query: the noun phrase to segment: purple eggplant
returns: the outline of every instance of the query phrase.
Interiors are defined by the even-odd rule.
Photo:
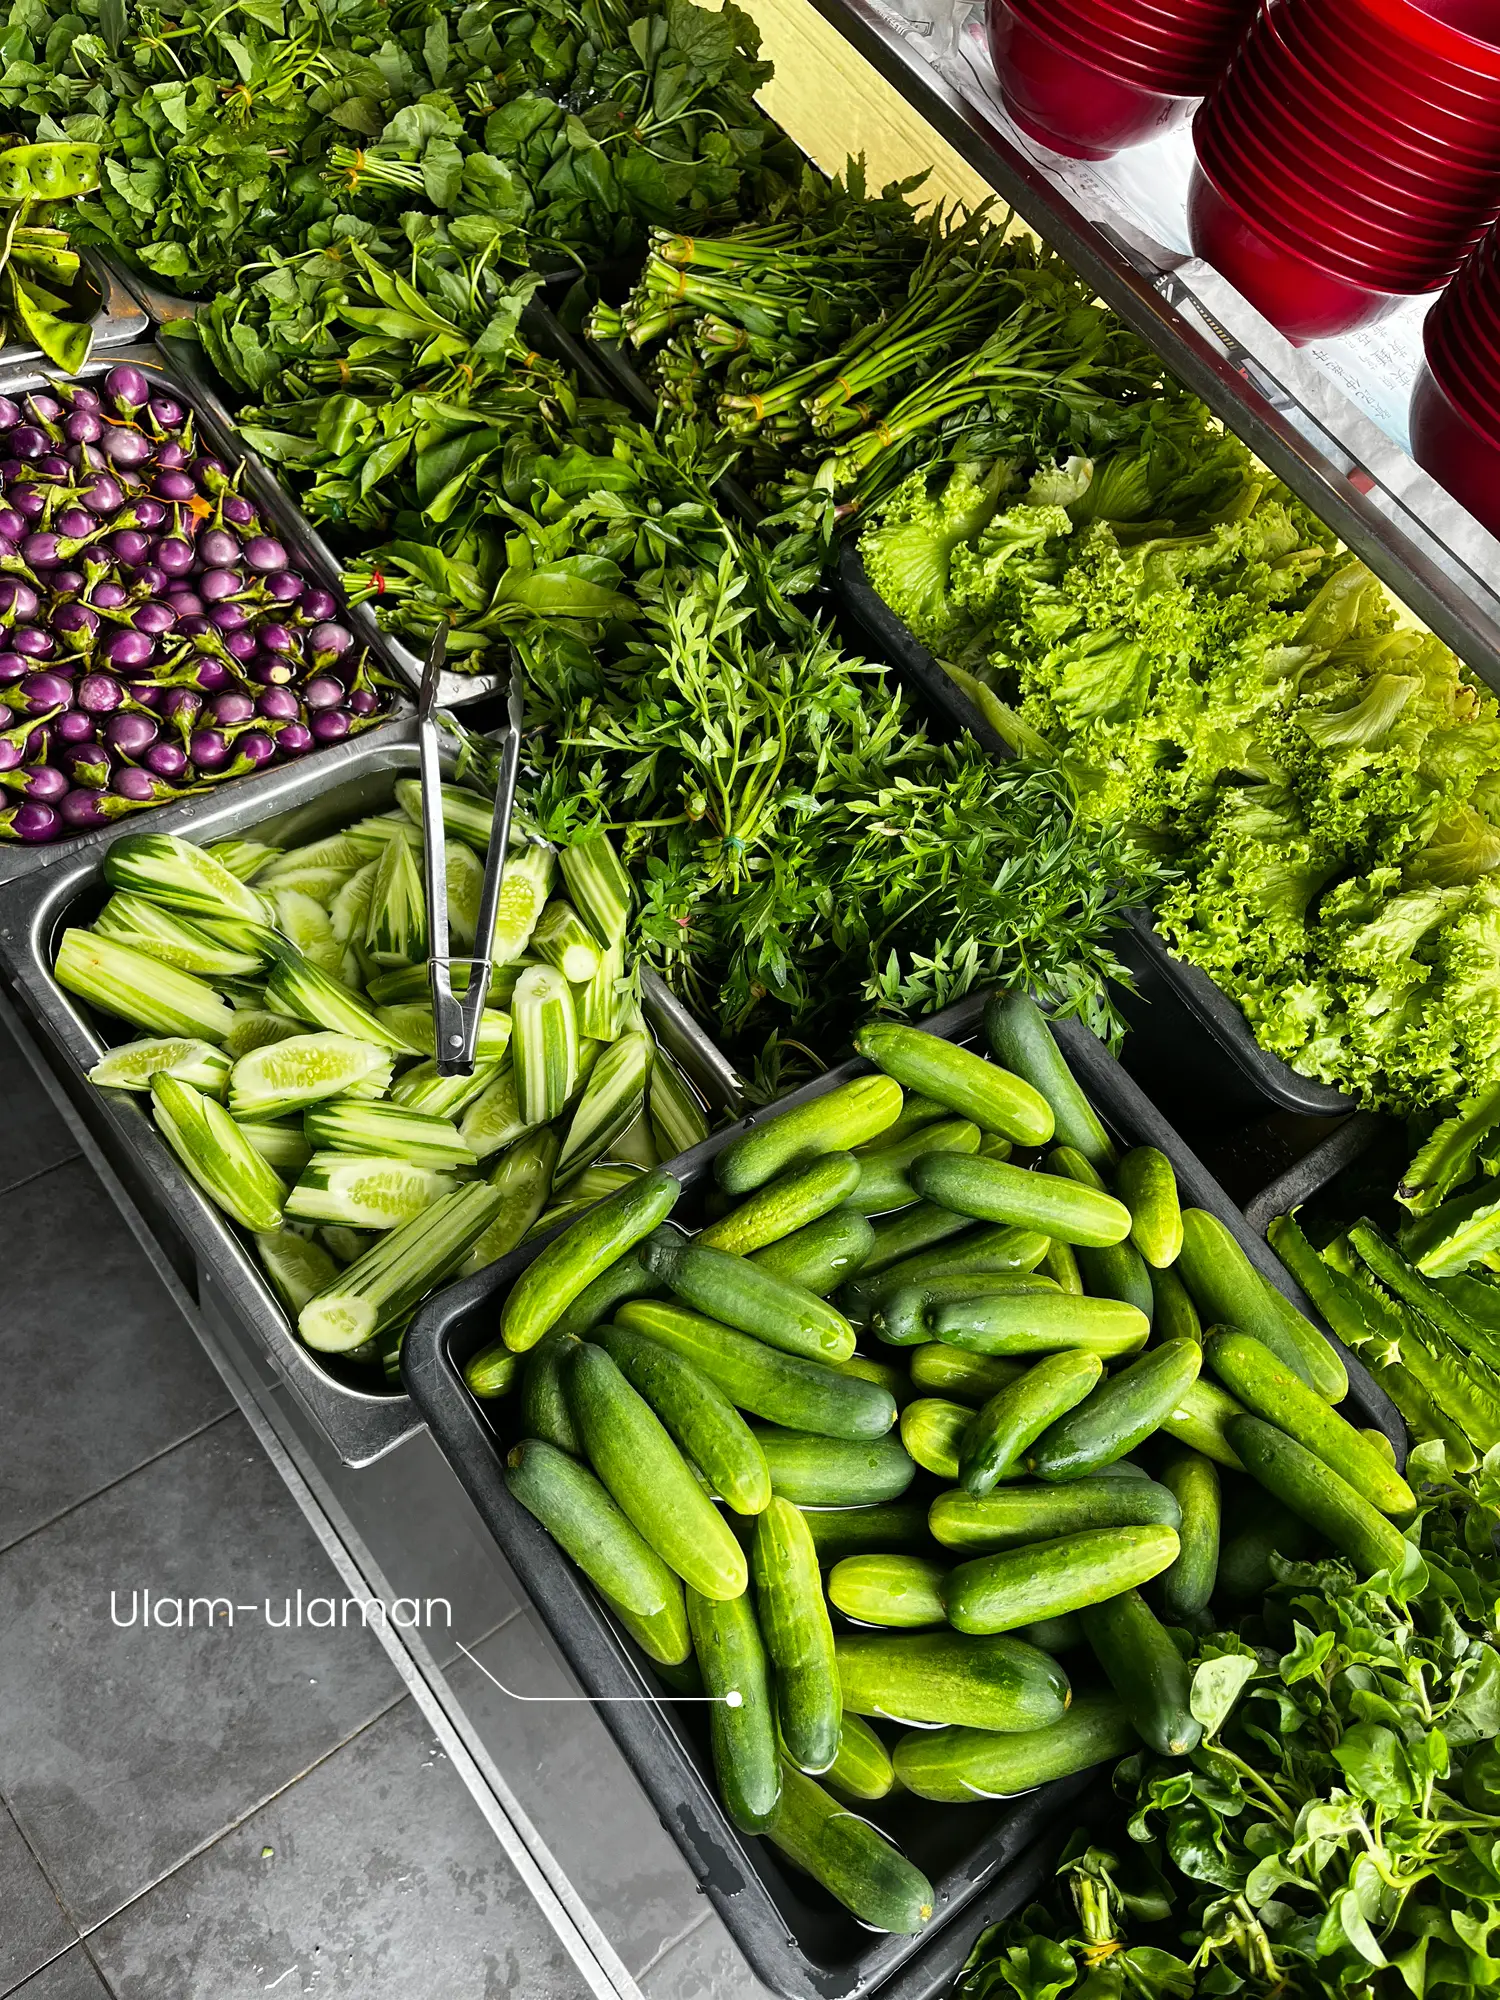
[[[163,779],[177,784],[192,774],[187,753],[179,744],[163,741],[153,744],[147,751],[142,761],[146,769]]]
[[[239,594],[244,588],[242,577],[235,571],[220,567],[212,567],[204,571],[197,580],[198,591],[205,601],[212,604],[220,603]]]
[[[41,801],[25,800],[0,812],[0,839],[9,838],[30,844],[43,844],[56,838],[64,823],[56,807]]]
[[[293,604],[304,595],[307,588],[305,580],[294,572],[283,569],[268,575],[265,580],[267,592],[272,601],[281,604]]]
[[[351,732],[352,724],[350,716],[343,708],[322,710],[311,717],[309,726],[316,740],[323,745],[332,744],[344,740]]]
[[[129,758],[139,758],[159,737],[160,727],[152,716],[122,711],[112,716],[105,725],[104,739],[110,748]]]
[[[11,650],[35,660],[49,657],[56,649],[56,644],[50,633],[36,626],[16,625],[9,636]]]
[[[227,764],[231,754],[229,740],[218,729],[199,729],[190,736],[188,748],[194,766],[201,772],[216,772]]]
[[[287,560],[287,552],[281,543],[268,536],[253,536],[244,546],[244,561],[250,569],[266,575],[284,570]]]
[[[138,432],[118,427],[107,428],[97,447],[116,473],[131,471],[142,467],[151,459],[152,453],[150,442]],[[16,448],[13,441],[17,433],[12,433],[12,449]]]
[[[118,415],[130,417],[149,404],[151,394],[149,379],[140,369],[129,364],[120,364],[110,369],[104,380],[103,393]]]
[[[70,747],[85,744],[92,740],[95,729],[95,716],[81,707],[75,707],[64,711],[55,718],[52,726],[55,739]]]
[[[221,527],[208,527],[198,536],[197,547],[198,558],[207,569],[227,569],[242,559],[242,547],[238,537]]]
[[[256,700],[255,707],[262,718],[278,722],[301,721],[301,706],[295,692],[288,686],[269,686]]]
[[[130,671],[149,665],[156,658],[156,643],[149,634],[129,628],[123,628],[111,633],[101,646],[102,655],[113,666]]]

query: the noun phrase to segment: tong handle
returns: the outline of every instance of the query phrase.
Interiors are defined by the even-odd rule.
[[[508,717],[479,904],[474,955],[456,959],[448,952],[447,869],[441,795],[442,778],[437,718],[429,712],[419,722],[419,753],[423,800],[424,871],[429,923],[429,979],[434,1016],[436,1072],[441,1076],[469,1075],[473,1073],[480,1020],[485,1005],[492,972],[493,939],[504,875],[515,792],[518,780],[522,722],[519,685],[513,675],[508,705]],[[452,990],[452,965],[467,964],[470,978],[462,1000]]]

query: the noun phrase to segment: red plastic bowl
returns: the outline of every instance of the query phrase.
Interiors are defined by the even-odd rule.
[[[1447,257],[1435,267],[1419,232],[1387,233],[1372,221],[1349,216],[1328,197],[1299,180],[1282,162],[1277,172],[1265,167],[1260,149],[1252,150],[1206,104],[1194,128],[1198,158],[1223,193],[1238,203],[1255,224],[1308,255],[1382,291],[1420,292],[1444,281],[1459,267],[1469,247],[1468,241],[1450,247]]]
[[[1463,409],[1438,378],[1429,359],[1419,373],[1412,395],[1409,416],[1412,457],[1492,534],[1500,535],[1500,445]]]
[[[1387,186],[1421,192],[1438,202],[1459,208],[1481,204],[1500,188],[1500,132],[1486,155],[1475,152],[1460,160],[1445,136],[1402,125],[1393,113],[1379,125],[1363,117],[1358,94],[1346,85],[1339,93],[1321,83],[1280,39],[1270,21],[1263,16],[1240,49],[1231,73],[1240,90],[1295,120],[1310,142],[1337,157],[1341,171],[1351,168]]]
[[[1318,16],[1291,0],[1273,0],[1261,10],[1266,29],[1325,97],[1341,103],[1343,117],[1381,148],[1394,145],[1438,147],[1465,172],[1486,171],[1500,152],[1500,92],[1490,101],[1465,94],[1465,103],[1447,102],[1408,81],[1390,58],[1378,70],[1349,42],[1332,54],[1317,33]]]
[[[1006,0],[1012,11],[1029,29],[1071,58],[1116,79],[1156,94],[1201,96],[1211,87],[1224,65],[1218,57],[1206,62],[1201,53],[1155,49],[1138,40],[1132,42],[1113,34],[1100,22],[1080,24],[1049,9],[1042,19],[1027,0]]]
[[[1494,357],[1495,371],[1500,378],[1500,292],[1493,274],[1488,272],[1478,258],[1472,258],[1449,287],[1441,304],[1444,323],[1461,325],[1471,337],[1471,344]]]
[[[1233,5],[1161,7],[1148,0],[1012,0],[1012,4],[1039,30],[1057,41],[1069,36],[1148,63],[1161,55],[1179,63],[1185,61],[1222,67],[1242,34],[1254,6],[1238,0]]]
[[[1460,312],[1448,310],[1446,296],[1433,311],[1438,323],[1424,330],[1425,352],[1453,397],[1476,416],[1487,415],[1491,426],[1500,430],[1500,368],[1487,352],[1483,342],[1476,339]]]
[[[1294,346],[1347,334],[1375,323],[1405,297],[1353,281],[1281,244],[1246,215],[1214,185],[1200,160],[1190,181],[1187,214],[1193,252],[1215,267]]]
[[[1237,64],[1212,97],[1218,127],[1234,134],[1274,180],[1280,172],[1355,221],[1403,240],[1430,240],[1436,253],[1436,238],[1462,239],[1482,232],[1500,211],[1500,170],[1462,194],[1441,175],[1417,177],[1360,157],[1357,140],[1341,151],[1327,125],[1323,138],[1303,118],[1288,94],[1274,95],[1270,85]]]
[[[1500,40],[1483,40],[1483,34],[1496,35],[1497,25],[1493,0],[1445,0],[1446,21],[1406,0],[1316,0],[1329,36],[1351,33],[1359,43],[1376,51],[1395,46],[1403,63],[1438,81],[1483,94],[1500,81]],[[1479,33],[1464,33],[1454,22],[1464,17]]]
[[[989,0],[987,19],[991,52],[1007,111],[1024,133],[1065,156],[1097,160],[1148,140],[1188,121],[1198,99],[1155,91],[1117,79],[1064,49],[1034,28],[1004,0]]]

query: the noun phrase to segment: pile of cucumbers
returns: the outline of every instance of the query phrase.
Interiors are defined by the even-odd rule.
[[[1251,1609],[1271,1578],[1269,1557],[1329,1545],[1364,1574],[1402,1565],[1407,1546],[1397,1523],[1415,1507],[1388,1440],[1338,1415],[1348,1378],[1335,1348],[1252,1265],[1229,1228],[1208,1212],[1181,1208],[1171,1162],[1155,1148],[1119,1152],[1029,997],[991,998],[984,1030],[998,1061],[910,1026],[877,1021],[855,1038],[874,1070],[753,1127],[718,1152],[708,1199],[659,1168],[603,1203],[540,1250],[502,1300],[496,1340],[469,1361],[465,1377],[515,1443],[507,1458],[508,1488],[587,1575],[672,1690],[710,1694],[715,1778],[734,1825],[767,1839],[873,1928],[915,1934],[932,1918],[932,1884],[862,1813],[874,1804],[898,1832],[901,1791],[953,1805],[1006,1798],[1141,1747],[1183,1756],[1198,1744],[1187,1662],[1198,1636]]]

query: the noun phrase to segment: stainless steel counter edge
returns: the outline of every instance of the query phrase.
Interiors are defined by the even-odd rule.
[[[1115,241],[1080,211],[1012,145],[1000,127],[954,90],[866,0],[811,0],[816,9],[1159,355],[1180,382],[1198,396],[1279,475],[1408,606],[1491,686],[1500,691],[1500,627],[1438,564],[1408,541],[1399,528],[1238,371],[1232,361],[1169,303]]]
[[[51,868],[0,886],[0,966],[73,1102],[146,1212],[161,1209],[199,1267],[210,1271],[229,1308],[348,1465],[370,1464],[421,1426],[405,1393],[364,1388],[340,1376],[302,1344],[248,1246],[182,1170],[136,1093],[94,1090],[86,1075],[106,1047],[82,1008],[52,977],[53,936],[71,904],[100,879],[102,847],[58,849]],[[403,718],[310,761],[275,769],[218,796],[199,797],[152,815],[152,829],[204,841],[291,823],[283,829],[301,839],[376,805],[369,788],[417,771],[416,723]],[[744,1086],[725,1057],[658,979],[643,980],[643,1007],[666,1047],[714,1107],[737,1116]]]
[[[246,488],[299,561],[315,573],[321,585],[342,596],[341,570],[329,551],[260,460],[243,445],[217,398],[188,370],[153,346],[139,345],[96,352],[73,379],[89,381],[126,362],[137,367],[194,411],[200,435],[226,464],[244,463]],[[165,828],[168,814],[209,812],[231,792],[236,800],[255,794],[250,790],[293,770],[320,768],[335,751],[316,751],[300,764],[279,766],[267,773],[230,780],[227,785],[130,815],[118,825],[39,846],[0,843],[0,883],[44,871],[77,856],[99,853],[119,831]],[[0,392],[9,395],[45,385],[52,377],[34,361],[7,363],[0,356]],[[368,646],[386,672],[404,681],[405,668],[393,655],[384,634],[366,632],[361,625],[355,636]],[[188,831],[173,818],[173,830]],[[355,740],[368,741],[368,732]]]

